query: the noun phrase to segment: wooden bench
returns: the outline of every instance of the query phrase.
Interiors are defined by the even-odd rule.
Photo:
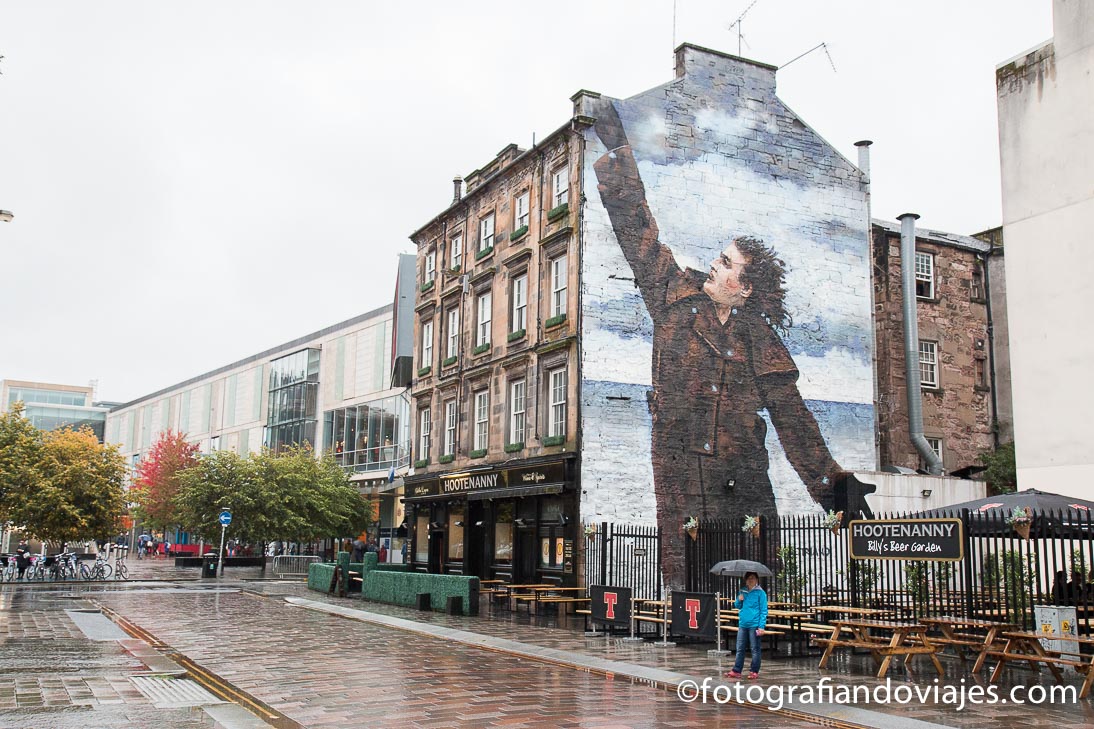
[[[1079,699],[1086,698],[1094,681],[1094,653],[1084,659],[1063,658],[1060,653],[1046,650],[1041,644],[1041,640],[1058,640],[1075,642],[1084,645],[1094,645],[1094,638],[1066,635],[1019,631],[1002,633],[1006,643],[1002,650],[986,650],[985,655],[1000,659],[988,680],[993,683],[997,680],[1008,662],[1028,662],[1035,671],[1039,663],[1046,664],[1058,683],[1065,683],[1058,665],[1071,666],[1081,673],[1085,673],[1085,677],[1079,693]]]

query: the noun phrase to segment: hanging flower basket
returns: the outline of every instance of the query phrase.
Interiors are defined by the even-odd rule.
[[[760,533],[760,524],[761,518],[760,514],[755,516],[746,516],[742,527],[742,531],[749,532],[754,538],[758,538]]]
[[[830,509],[825,517],[825,525],[834,534],[838,536],[841,528],[844,511],[835,512]]]
[[[698,527],[698,522],[695,516],[689,516],[682,525],[682,530],[686,532],[693,541],[697,539]]]
[[[1032,510],[1028,507],[1016,507],[1006,519],[1006,523],[1013,528],[1019,536],[1026,540],[1030,539],[1030,530],[1032,522]]]

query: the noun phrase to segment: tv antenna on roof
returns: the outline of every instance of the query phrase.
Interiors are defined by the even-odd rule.
[[[780,70],[784,69],[792,63],[800,59],[818,49],[823,48],[825,53],[834,72],[836,72],[836,68],[833,60],[828,50],[825,42],[821,43],[796,57],[779,67]]]
[[[743,33],[742,32],[742,21],[745,16],[760,0],[753,0],[727,29],[732,30],[735,25],[737,29],[738,41],[738,56],[742,54]]]

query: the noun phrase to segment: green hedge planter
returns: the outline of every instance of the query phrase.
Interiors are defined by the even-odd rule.
[[[452,357],[445,358],[442,362],[442,367],[448,367],[457,363],[457,356],[450,356]]]
[[[565,442],[565,438],[564,434],[559,436],[550,436],[543,439],[543,446],[545,447],[561,445]]]
[[[443,455],[438,458],[438,464],[446,464],[454,462],[455,456],[450,454],[451,455]]]
[[[524,225],[514,231],[510,236],[510,241],[516,241],[527,233],[529,229],[528,225]]]
[[[511,343],[520,339],[524,338],[526,334],[526,329],[521,329],[516,331],[509,333],[507,337],[507,342]]]
[[[567,317],[566,314],[561,314],[550,318],[545,321],[544,326],[545,329],[548,329],[560,326],[565,322]]]
[[[487,449],[481,449],[477,450],[472,450],[469,454],[469,458],[475,459],[484,457],[488,453]]]
[[[414,466],[417,470],[417,468],[424,468],[430,464],[430,459],[423,459],[414,461]]]
[[[420,368],[417,372],[417,377],[423,377],[431,374],[432,368],[431,366],[427,366]]]
[[[491,349],[491,342],[486,342],[482,344],[475,347],[473,351],[473,355],[478,355],[487,352]]]
[[[492,254],[494,250],[493,245],[487,248],[477,252],[475,256],[476,261],[480,260]]]
[[[432,280],[425,283],[420,286],[420,291],[423,293],[427,292],[433,289],[436,282]]]
[[[512,453],[524,450],[525,446],[525,442],[518,442],[504,445],[504,451],[507,453]]]
[[[547,216],[548,221],[552,222],[568,214],[569,210],[568,202],[562,204],[548,211]]]
[[[479,604],[479,578],[472,576],[428,574],[415,572],[398,572],[375,569],[366,573],[363,578],[362,597],[368,600],[411,607],[416,606],[416,596],[420,593],[429,593],[431,597],[431,610],[442,611],[446,609],[448,596],[458,596],[462,597],[463,615],[477,615]]]

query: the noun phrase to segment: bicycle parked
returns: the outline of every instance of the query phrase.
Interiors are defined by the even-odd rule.
[[[17,561],[17,557],[13,555],[8,557],[5,566],[0,574],[0,582],[12,582],[16,580],[18,572]]]
[[[114,573],[114,579],[119,580],[128,580],[129,576],[127,567],[125,563],[126,552],[127,550],[123,547],[116,552],[114,565],[113,569]]]
[[[95,562],[93,566],[89,568],[86,564],[80,563],[80,576],[85,580],[104,580],[109,579],[112,573],[112,569],[105,554],[101,552],[97,554]]]

